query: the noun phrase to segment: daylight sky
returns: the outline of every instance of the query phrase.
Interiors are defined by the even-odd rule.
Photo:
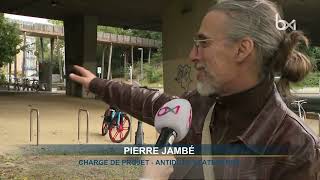
[[[35,23],[50,24],[48,21],[48,19],[40,18],[32,17],[24,16],[9,14],[5,14],[3,15],[7,18],[19,20],[31,22]]]

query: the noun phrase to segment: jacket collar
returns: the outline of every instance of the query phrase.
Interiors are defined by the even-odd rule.
[[[228,120],[224,119],[219,119],[219,121],[223,120],[227,123],[230,128],[234,129],[237,133],[242,133],[246,130],[261,111],[268,101],[272,94],[273,88],[273,78],[267,76],[262,80],[255,86],[247,90],[234,94],[227,96],[221,96],[216,97],[216,106],[231,112],[233,118],[229,118]]]
[[[287,107],[283,101],[274,83],[273,93],[261,111],[242,135],[238,136],[241,141],[250,148],[250,145],[258,145],[265,148],[263,150],[264,153],[270,143],[273,137],[283,122],[286,115]],[[256,151],[255,148],[251,150]]]

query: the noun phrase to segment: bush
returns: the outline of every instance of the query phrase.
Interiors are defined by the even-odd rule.
[[[320,76],[320,72],[313,72],[309,74],[303,81],[293,84],[292,83],[293,87],[318,87],[319,85]]]
[[[147,79],[148,82],[150,83],[154,83],[158,82],[162,80],[162,75],[163,75],[161,66],[160,65],[152,64],[145,64],[144,67],[144,72],[145,70],[144,74]]]
[[[6,82],[6,78],[4,74],[0,74],[0,85],[3,84],[7,83]]]

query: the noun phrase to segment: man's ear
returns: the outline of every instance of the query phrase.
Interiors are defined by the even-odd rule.
[[[246,38],[242,38],[238,43],[238,45],[236,51],[235,57],[236,61],[240,63],[244,62],[247,58],[248,57],[253,53],[254,47],[254,43],[252,39],[248,37],[244,37]]]

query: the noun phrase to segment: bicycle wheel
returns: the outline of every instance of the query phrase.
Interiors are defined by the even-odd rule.
[[[110,126],[109,129],[109,136],[112,142],[119,143],[123,142],[127,137],[129,135],[130,127],[131,129],[131,124],[129,119],[127,115],[123,115],[122,120],[120,122],[119,126],[117,126],[117,123],[115,118],[112,122],[111,128]]]
[[[101,135],[104,136],[107,134],[108,130],[108,122],[107,124],[104,120],[102,124]]]

